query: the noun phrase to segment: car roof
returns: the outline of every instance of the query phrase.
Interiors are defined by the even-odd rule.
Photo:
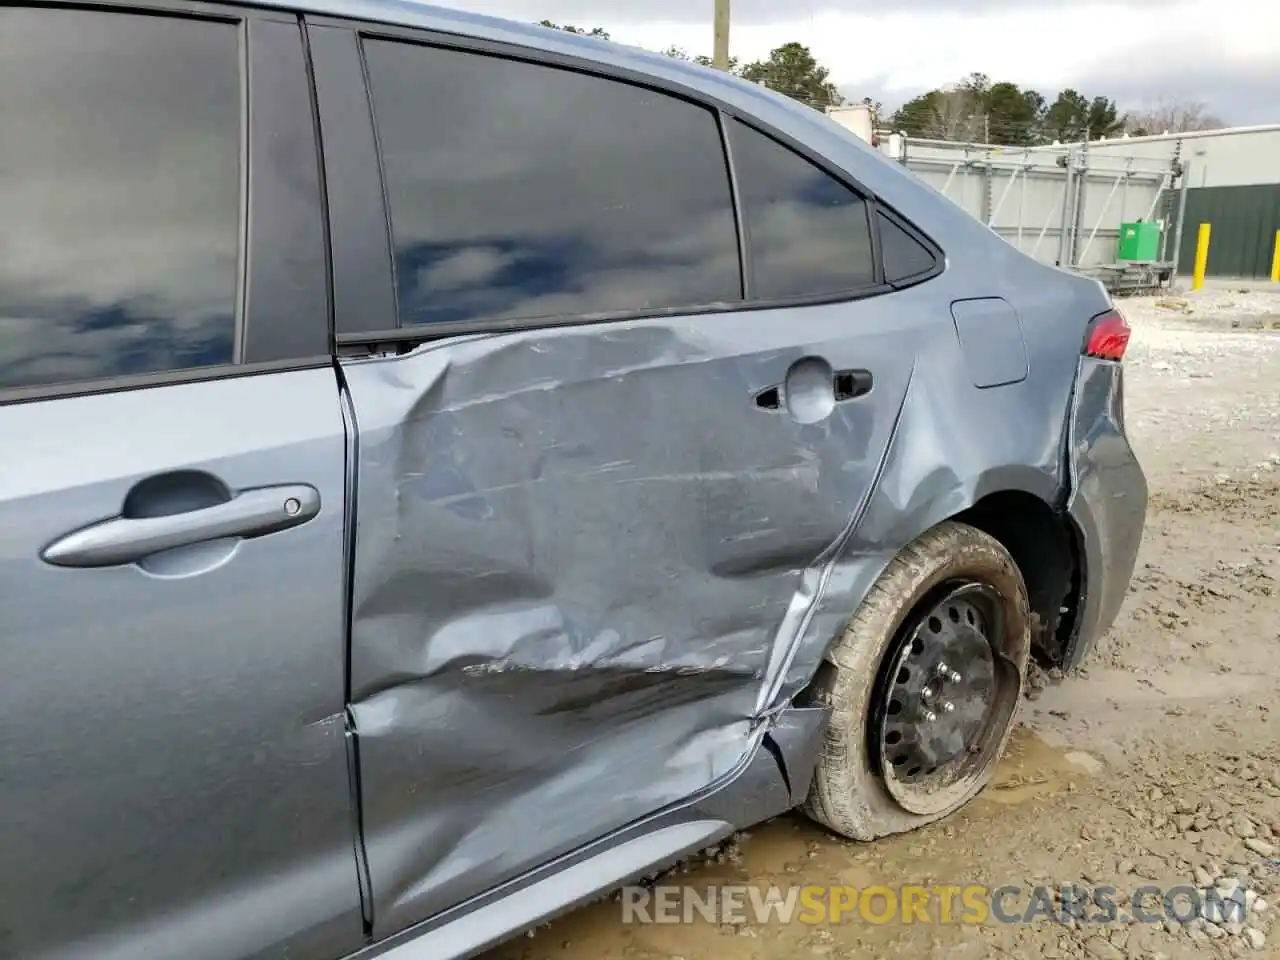
[[[739,78],[730,73],[635,46],[541,25],[409,0],[256,0],[256,5],[285,10],[302,15],[339,17],[356,21],[458,35],[591,61],[598,65],[634,71],[658,80],[671,81],[722,101],[747,106],[748,111],[782,112],[803,126],[823,113],[756,83]]]
[[[452,34],[589,61],[606,68],[622,69],[685,86],[691,90],[747,109],[748,113],[782,114],[802,128],[811,125],[814,119],[825,120],[822,113],[784,95],[730,73],[635,46],[541,25],[409,0],[254,0],[255,4],[302,15],[338,17],[367,23],[426,30],[441,34]]]
[[[595,50],[612,43],[586,34],[580,34],[543,26],[537,23],[522,21],[412,0],[270,0],[266,0],[266,5],[298,12],[351,17],[394,25],[417,26],[425,16],[437,21],[451,21],[467,32],[484,32],[497,29],[505,32],[526,34],[532,43],[545,40],[548,35],[561,36],[569,43]]]
[[[409,0],[259,0],[261,5],[303,14],[342,17],[387,25],[430,29],[440,32],[451,32],[544,50],[550,49],[607,64],[661,66],[665,71],[684,74],[690,83],[699,86],[726,80],[750,87],[757,86],[691,61],[683,61],[639,47],[541,25]]]

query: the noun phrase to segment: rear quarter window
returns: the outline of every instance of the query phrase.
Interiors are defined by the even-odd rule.
[[[892,218],[882,213],[877,213],[881,254],[883,258],[885,282],[892,284],[904,284],[927,275],[935,268],[937,262],[932,252]]]

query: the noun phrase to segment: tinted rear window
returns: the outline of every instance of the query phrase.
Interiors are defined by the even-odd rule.
[[[560,69],[476,54],[389,41],[368,41],[366,50],[390,208],[400,317],[403,324],[569,316],[688,307],[742,298],[736,230],[726,163],[715,117],[705,108],[640,87]]]

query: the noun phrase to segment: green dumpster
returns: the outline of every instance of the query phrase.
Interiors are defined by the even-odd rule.
[[[1159,256],[1162,234],[1161,226],[1158,222],[1140,221],[1121,224],[1116,257],[1117,261],[1144,262],[1153,262],[1159,260]]]

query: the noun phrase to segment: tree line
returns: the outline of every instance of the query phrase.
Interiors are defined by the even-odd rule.
[[[907,101],[889,117],[889,128],[914,136],[971,142],[991,142],[1019,146],[1115,137],[1124,134],[1134,136],[1215,128],[1226,126],[1202,104],[1160,103],[1152,108],[1121,113],[1114,99],[1103,96],[1088,97],[1073,88],[1062,89],[1051,102],[1037,90],[1005,81],[994,82],[984,73],[975,73],[944,89],[935,89]]]
[[[1118,136],[1127,133],[1131,136],[1210,129],[1226,126],[1201,103],[1160,102],[1151,108],[1120,113],[1115,100],[1104,96],[1089,97],[1072,88],[1063,89],[1051,100],[1032,88],[1005,81],[994,81],[984,73],[973,73],[957,83],[919,95],[886,116],[881,104],[868,97],[859,101],[872,108],[880,126],[912,136],[966,142],[985,142],[1021,146]],[[746,63],[730,58],[729,71],[820,110],[848,102],[805,44],[790,41],[773,49],[767,58]],[[589,30],[544,20],[540,25],[609,40],[609,33],[598,26]],[[711,59],[673,46],[662,52],[669,56],[710,66]]]

